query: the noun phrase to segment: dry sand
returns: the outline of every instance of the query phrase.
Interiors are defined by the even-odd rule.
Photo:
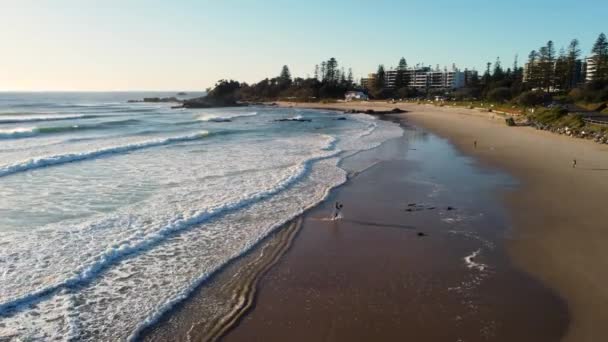
[[[507,127],[502,118],[493,118],[493,114],[468,109],[399,103],[395,104],[366,102],[368,103],[342,103],[323,105],[297,105],[301,107],[340,109],[367,109],[384,110],[398,107],[409,112],[397,115],[447,138],[463,152],[474,157],[480,161],[507,171],[522,182],[518,190],[504,195],[513,221],[513,229],[507,245],[510,253],[516,264],[557,291],[567,301],[571,316],[571,324],[564,340],[580,342],[605,341],[608,337],[608,210],[608,147],[588,141],[561,136],[527,127]],[[579,162],[576,169],[570,167],[574,158]],[[475,139],[478,143],[477,149],[472,145]]]

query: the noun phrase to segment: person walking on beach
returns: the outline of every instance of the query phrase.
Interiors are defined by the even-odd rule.
[[[477,148],[477,140],[474,140],[474,148]]]
[[[577,160],[575,159],[573,159],[572,164],[572,168],[576,168],[577,162]]]
[[[337,202],[335,203],[334,214],[332,220],[336,220],[341,218],[341,209],[343,208],[343,204],[339,203],[341,202]]]

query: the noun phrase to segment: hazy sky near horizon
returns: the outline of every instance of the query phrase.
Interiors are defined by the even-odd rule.
[[[417,64],[466,67],[483,70],[485,63],[500,57],[505,66],[512,66],[515,54],[519,54],[520,65],[524,63],[529,52],[553,39],[558,49],[574,38],[579,39],[585,56],[600,32],[607,33],[608,0],[557,1],[539,0],[484,1],[480,0],[337,1],[221,0],[164,0],[0,0],[0,44],[0,90],[200,90],[213,85],[218,79],[229,78],[250,82],[277,75],[282,65],[287,64],[295,77],[313,75],[315,64],[330,57],[336,57],[341,67],[351,67],[357,78],[372,72],[381,64],[393,67],[403,55],[410,65]]]

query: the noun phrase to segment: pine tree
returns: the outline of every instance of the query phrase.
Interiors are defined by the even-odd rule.
[[[352,87],[354,81],[353,78],[352,68],[349,68],[348,71],[347,81],[349,89],[351,87]]]
[[[398,89],[409,86],[409,81],[407,71],[407,64],[406,59],[402,57],[399,62],[396,71],[395,84],[395,88]]]
[[[317,64],[315,65],[314,74],[314,79],[320,80],[319,79],[319,65]]]
[[[283,81],[291,81],[291,74],[289,69],[287,65],[284,65],[282,68],[279,78]]]
[[[525,71],[526,73],[526,78],[529,88],[532,89],[539,87],[539,69],[538,54],[536,50],[532,50],[528,56],[528,60],[527,67]]]
[[[581,51],[579,48],[579,42],[577,39],[573,39],[570,43],[568,47],[567,54],[567,66],[566,85],[566,89],[570,89],[576,86],[576,83],[579,81],[576,76],[577,72],[576,67],[577,69],[577,61],[580,55]]]
[[[337,71],[338,63],[336,59],[332,57],[327,61],[326,65],[326,69],[327,81],[331,82],[335,82],[338,81],[337,75]]]
[[[512,72],[512,80],[518,84],[522,81],[523,77],[523,71],[521,67],[519,67],[519,56],[517,53],[514,58],[514,60]]]
[[[280,73],[278,82],[280,87],[285,88],[290,86],[292,82],[291,74],[287,65],[284,65],[282,68],[281,73]]]
[[[568,59],[564,47],[560,48],[558,56],[555,63],[555,75],[554,77],[555,79],[554,86],[561,90],[567,89],[569,80]]]
[[[594,80],[603,80],[608,79],[608,41],[605,34],[601,33],[598,37],[592,49],[593,59],[595,63],[596,67],[596,71],[594,76]]]
[[[483,82],[486,86],[490,83],[491,79],[491,67],[492,63],[488,62],[486,64],[486,70],[483,76]]]
[[[322,82],[326,82],[327,80],[327,64],[324,60],[322,63],[321,61],[321,80]]]
[[[555,50],[554,45],[552,41],[548,41],[546,46],[540,48],[539,53],[539,65],[541,76],[541,81],[542,87],[549,91],[554,86],[555,66]]]
[[[505,74],[503,70],[501,64],[500,59],[498,56],[495,62],[492,77],[493,81],[498,82],[496,81],[501,81],[505,79]]]
[[[385,70],[383,65],[379,65],[374,80],[374,88],[378,91],[379,91],[385,88],[386,84],[386,79]]]
[[[340,79],[339,81],[341,85],[345,85],[346,83],[346,76],[345,71],[343,66],[340,70]]]

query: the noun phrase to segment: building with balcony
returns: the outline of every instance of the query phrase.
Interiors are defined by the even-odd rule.
[[[448,90],[453,89],[457,89],[465,86],[466,81],[466,77],[465,73],[455,68],[451,71],[445,70],[434,70],[429,67],[418,67],[405,69],[405,76],[409,81],[408,85],[419,90],[442,89]],[[385,71],[385,84],[387,88],[394,89],[396,86],[396,80],[398,71],[393,69]],[[367,78],[362,78],[361,81],[362,86],[368,88],[375,77],[375,74],[369,74]]]

